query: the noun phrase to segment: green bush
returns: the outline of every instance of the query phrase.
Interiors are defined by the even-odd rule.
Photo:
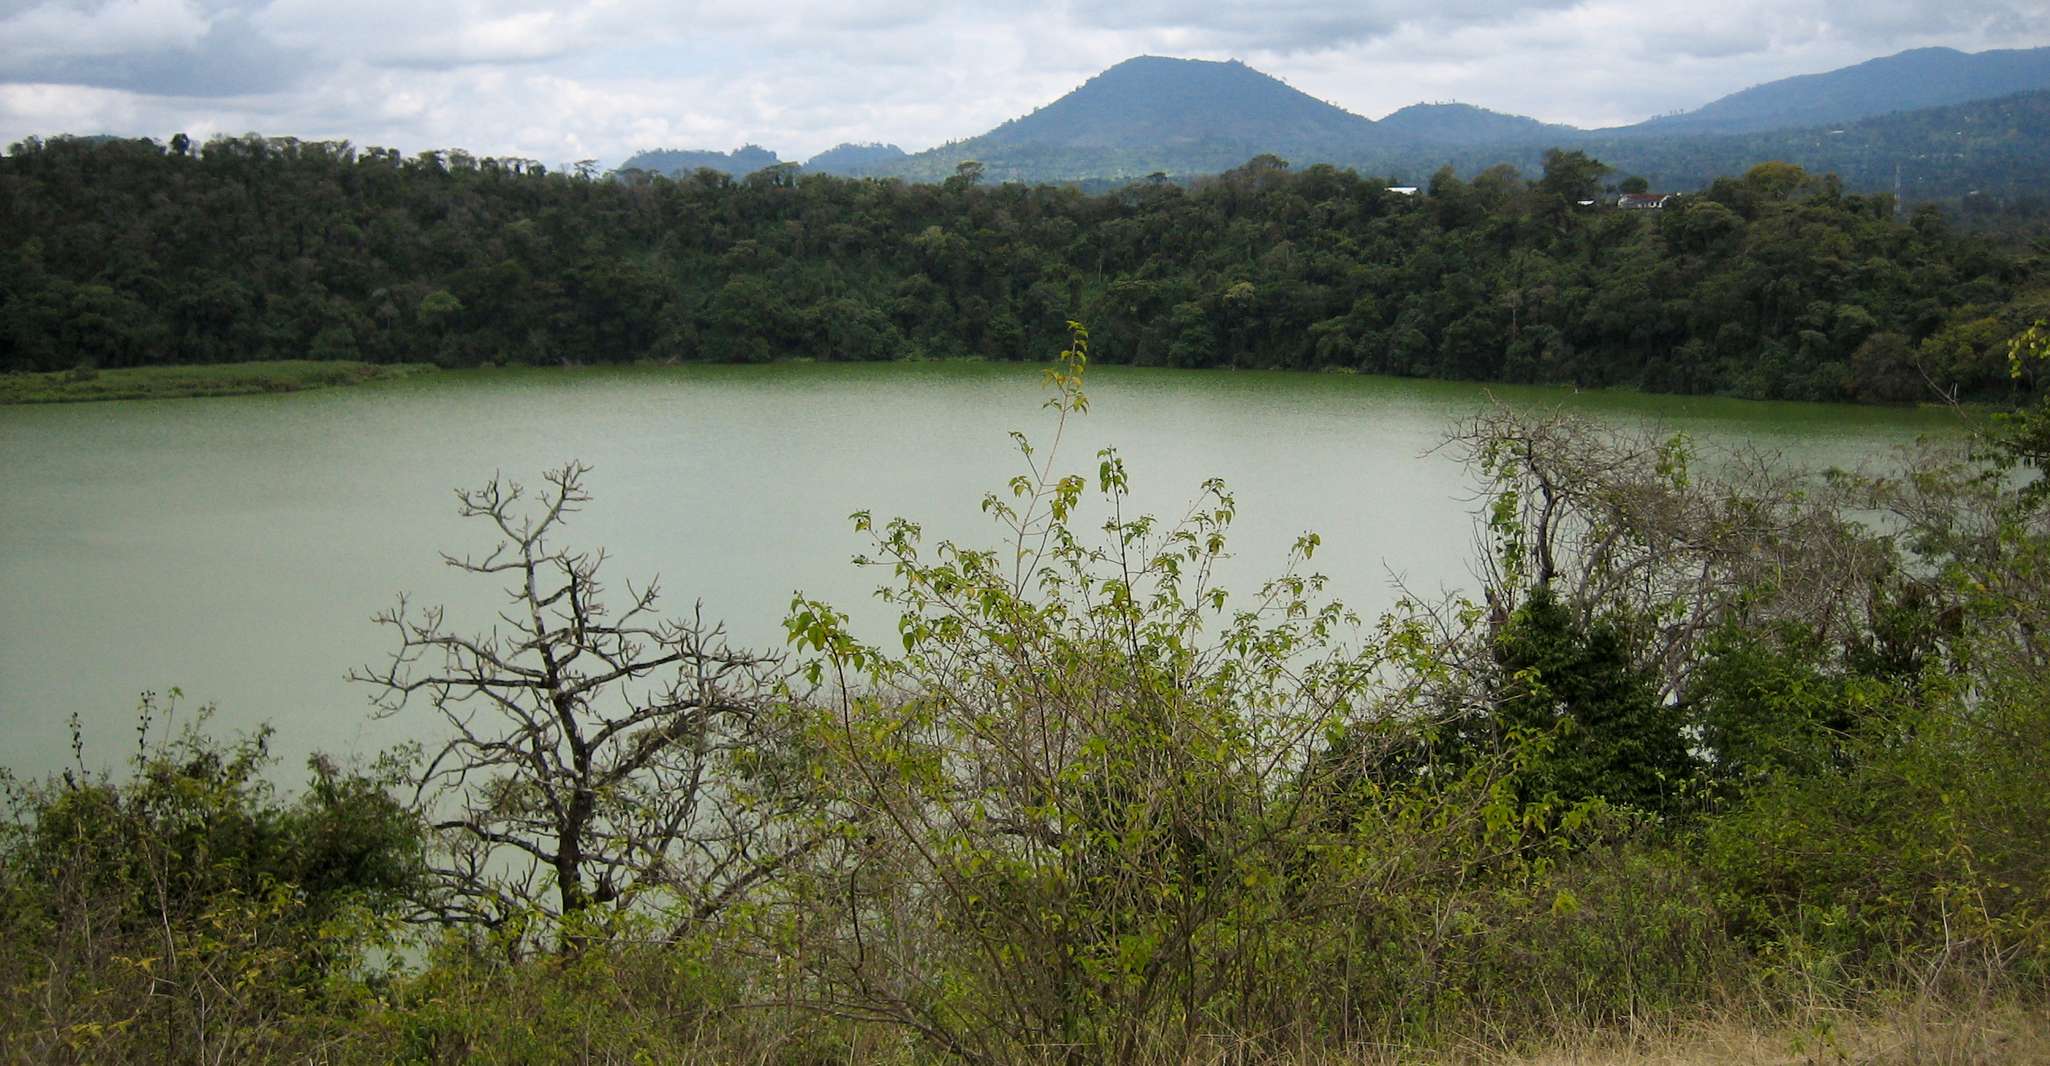
[[[222,743],[205,733],[206,712],[174,731],[175,690],[169,701],[143,696],[139,747],[124,778],[92,774],[79,765],[55,778],[8,787],[11,812],[0,842],[0,978],[13,993],[0,1002],[0,1026],[13,1058],[37,1061],[211,1061],[278,1054],[360,995],[405,898],[420,886],[419,823],[387,793],[392,768],[348,773],[316,759],[310,788],[292,800],[279,799],[267,778],[269,730]]]

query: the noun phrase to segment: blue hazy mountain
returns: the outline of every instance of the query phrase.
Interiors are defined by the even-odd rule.
[[[1624,130],[1642,134],[1741,133],[1838,123],[1895,112],[1945,106],[2050,88],[2050,48],[1963,53],[1949,48],[1922,48],[1827,72],[1787,78],[1745,89],[1688,112],[1656,118]]]
[[[807,171],[942,180],[973,159],[986,181],[1123,182],[1159,173],[1179,178],[1221,173],[1260,155],[1276,155],[1298,168],[1327,162],[1414,183],[1446,164],[1468,173],[1505,161],[1531,172],[1545,147],[1585,148],[1626,172],[1661,175],[1675,187],[1689,187],[1702,175],[1739,173],[1763,159],[1787,158],[1840,167],[1857,185],[1872,186],[1899,167],[1920,174],[1923,189],[1989,183],[2016,189],[2040,162],[2038,185],[2050,185],[2050,148],[2030,142],[2042,116],[2039,100],[1992,101],[2050,88],[2050,48],[1965,53],[1935,48],[1914,50],[1825,73],[1788,78],[1744,90],[1691,111],[1618,128],[1589,131],[1459,103],[1415,104],[1375,122],[1241,63],[1142,56],[1120,62],[1050,103],[981,134],[910,155],[889,144],[843,144],[810,159]],[[674,150],[640,153],[622,165],[675,175],[707,166],[740,176],[781,162],[774,152],[751,145],[730,153]],[[1971,143],[1935,145],[1930,130],[1946,122],[1972,133]]]
[[[1552,140],[1579,135],[1581,131],[1574,127],[1547,123],[1528,117],[1506,114],[1463,103],[1420,103],[1405,107],[1384,117],[1376,123],[1378,131],[1385,138],[1421,144],[1447,144],[1464,145]]]
[[[816,155],[805,162],[804,167],[807,172],[839,174],[845,176],[857,176],[878,173],[906,157],[906,153],[895,144],[867,143],[842,143]]]
[[[619,165],[619,171],[635,169],[672,176],[688,175],[701,168],[708,168],[739,177],[782,162],[776,153],[761,146],[750,144],[729,152],[697,149],[658,149],[638,152]]]

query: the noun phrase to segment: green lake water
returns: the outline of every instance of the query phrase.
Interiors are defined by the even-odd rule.
[[[138,692],[182,687],[188,707],[210,701],[227,730],[271,721],[288,764],[315,750],[367,756],[429,719],[371,721],[365,691],[343,681],[350,666],[375,661],[389,646],[369,617],[404,590],[418,603],[446,603],[458,629],[488,626],[495,592],[440,565],[437,552],[489,549],[485,528],[456,518],[452,491],[500,473],[525,482],[572,458],[591,464],[592,503],[567,530],[575,545],[606,547],[611,585],[660,573],[669,609],[723,620],[736,643],[775,647],[794,590],[836,602],[879,637],[890,630],[871,593],[884,576],[849,564],[863,545],[846,518],[858,509],[923,520],[929,537],[997,544],[978,504],[1021,468],[1008,431],[1043,437],[1052,425],[1037,367],[944,363],[451,372],[382,385],[273,396],[0,408],[0,766],[40,774],[68,760],[70,715],[83,723],[89,765],[111,765],[131,749]],[[1474,483],[1450,456],[1431,452],[1453,426],[1493,398],[1517,405],[1564,404],[1612,420],[1690,433],[1706,448],[1756,445],[1812,467],[1886,463],[1896,446],[1958,425],[1946,412],[1603,394],[1329,375],[1096,368],[1089,372],[1090,413],[1071,426],[1062,450],[1067,469],[1093,473],[1098,448],[1118,447],[1145,510],[1178,515],[1205,477],[1224,477],[1240,505],[1227,584],[1249,591],[1306,529],[1324,536],[1317,562],[1338,597],[1368,612],[1388,605],[1398,580],[1423,593],[1467,585],[1474,544]]]

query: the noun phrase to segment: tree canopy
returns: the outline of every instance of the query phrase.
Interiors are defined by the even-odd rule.
[[[1848,194],[1833,178],[1781,163],[1723,179],[1658,211],[1616,210],[1598,158],[1557,150],[1537,182],[1501,166],[1466,180],[1448,168],[1418,197],[1389,192],[1390,179],[1265,157],[1187,186],[1157,180],[1090,196],[1070,187],[997,184],[969,169],[939,185],[809,175],[776,166],[742,179],[708,169],[675,180],[641,172],[607,180],[553,173],[531,162],[250,136],[168,149],[147,140],[23,141],[0,164],[0,369],[35,370],[304,358],[455,365],[660,360],[1020,358],[1059,344],[1069,318],[1091,321],[1106,360],[1155,365],[1317,369],[1796,398],[1902,401],[1945,395],[1998,398],[2032,386],[2007,374],[2005,339],[2050,310],[2038,257],[1950,227],[1930,212],[1902,220],[1889,196]]]

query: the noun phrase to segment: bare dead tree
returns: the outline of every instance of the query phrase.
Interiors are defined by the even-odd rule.
[[[772,878],[798,846],[779,830],[773,781],[778,741],[774,724],[778,659],[728,648],[721,626],[706,626],[700,609],[684,621],[658,616],[658,584],[627,585],[624,608],[608,609],[599,575],[605,554],[560,548],[551,539],[590,498],[582,486],[589,468],[573,463],[545,473],[546,488],[531,499],[519,485],[498,479],[458,494],[460,514],[490,523],[500,540],[483,556],[443,554],[446,564],[466,573],[505,580],[505,605],[490,630],[469,636],[452,629],[439,606],[415,612],[404,597],[374,620],[396,632],[399,644],[385,664],[351,671],[351,679],[373,685],[380,714],[396,714],[421,697],[450,731],[416,775],[417,798],[440,835],[440,894],[423,915],[439,921],[497,926],[532,917],[562,928],[566,946],[589,919],[631,914],[655,917],[674,935],[686,933]]]
[[[1849,515],[1859,503],[1810,471],[1790,470],[1774,456],[1735,452],[1703,458],[1682,438],[1594,423],[1568,414],[1526,415],[1497,405],[1454,433],[1449,444],[1480,476],[1492,507],[1480,556],[1491,624],[1499,625],[1530,587],[1548,586],[1583,618],[1620,608],[1641,623],[1638,660],[1659,672],[1663,697],[1684,694],[1700,637],[1727,621],[1797,620],[1825,635],[1850,633],[1867,618],[1875,583],[1895,565],[1884,543]]]
[[[1977,654],[1998,657],[2006,678],[2031,677],[2050,683],[2050,513],[2033,500],[2031,484],[1986,463],[1980,442],[1955,441],[1942,444],[1923,442],[1895,475],[1852,482],[1860,505],[1890,516],[1913,551],[1914,564],[1932,580],[1970,591],[1952,609],[1970,612]]]

